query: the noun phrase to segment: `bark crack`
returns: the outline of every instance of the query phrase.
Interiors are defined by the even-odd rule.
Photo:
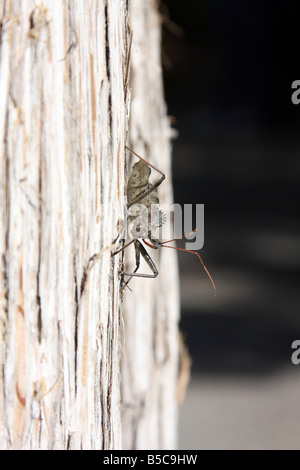
[[[81,286],[80,295],[79,292],[79,287],[77,278],[76,273],[76,258],[74,254],[73,261],[74,274],[75,294],[75,306],[76,304],[75,313],[75,317],[74,338],[74,343],[75,353],[74,364],[75,372],[74,370],[75,390],[75,394],[77,394],[77,377],[78,355],[78,335],[79,311],[80,301],[83,290],[83,286]]]
[[[2,256],[2,269],[3,283],[4,299],[3,314],[1,318],[1,337],[4,339],[6,336],[6,327],[9,315],[9,250],[10,228],[10,190],[10,165],[8,153],[8,123],[9,119],[7,110],[6,118],[4,144],[5,166],[5,233],[5,242],[4,253]]]
[[[107,78],[109,85],[108,101],[109,119],[109,125],[110,133],[111,135],[112,129],[112,106],[111,85],[111,72],[110,55],[109,34],[109,20],[108,9],[108,5],[106,2],[104,10],[105,22],[105,37],[106,59],[106,68]]]
[[[41,304],[40,285],[41,265],[41,261],[42,231],[42,133],[41,131],[40,142],[40,153],[38,175],[38,211],[38,264],[37,269],[36,290],[37,288],[36,294],[37,306],[38,310],[37,315],[37,320],[38,340],[41,344],[42,334],[42,311]],[[43,116],[44,112],[43,100],[41,98],[41,116]],[[41,129],[43,129],[43,124],[41,121]]]

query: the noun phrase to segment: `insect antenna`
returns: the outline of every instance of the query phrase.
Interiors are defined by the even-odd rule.
[[[161,242],[161,246],[164,247],[174,249],[179,251],[183,251],[189,253],[195,254],[197,256],[201,263],[210,280],[214,290],[214,296],[216,296],[216,287],[211,275],[210,274],[199,254],[195,251],[190,250],[182,248],[166,245],[164,244],[169,243],[178,240],[180,240],[190,236],[191,235],[196,232],[197,228],[196,227],[193,231],[188,234],[181,237],[168,240],[164,242]],[[152,248],[156,248],[150,244],[144,240],[143,240],[146,245]]]
[[[125,148],[128,150],[142,161],[147,165],[159,173],[163,176],[163,179],[165,179],[165,177],[164,173],[160,171],[160,170],[150,163],[143,158],[127,146],[125,144]]]
[[[140,195],[133,201],[128,201],[128,208],[140,201],[142,199],[143,199],[151,193],[163,182],[165,178],[165,174],[162,172],[157,168],[155,166],[148,162],[131,149],[126,146],[124,147],[128,150],[142,161],[149,167],[150,167],[159,173],[160,173],[161,177],[158,181],[153,184]]]

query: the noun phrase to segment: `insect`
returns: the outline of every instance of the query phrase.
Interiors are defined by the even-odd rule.
[[[127,221],[131,222],[137,221],[136,226],[137,236],[132,240],[113,253],[113,256],[125,250],[130,244],[134,243],[135,250],[136,266],[132,273],[122,273],[130,278],[125,283],[126,287],[133,277],[156,278],[159,274],[156,266],[147,251],[144,245],[154,249],[158,249],[163,247],[183,251],[194,254],[198,257],[211,282],[214,289],[214,295],[216,295],[216,288],[213,280],[210,274],[198,253],[187,249],[166,245],[168,243],[185,238],[197,230],[195,229],[189,234],[182,237],[162,242],[152,234],[152,233],[166,221],[163,212],[159,210],[154,218],[150,207],[160,204],[157,192],[157,188],[165,180],[165,174],[144,159],[128,147],[125,148],[140,160],[134,164],[127,185],[127,208],[129,209],[138,204],[138,208],[136,212],[128,215]],[[140,257],[143,257],[153,274],[147,274],[138,272],[140,265]],[[161,175],[157,183],[151,184],[149,181],[152,168]],[[140,222],[141,210],[144,206],[147,214],[146,223]]]

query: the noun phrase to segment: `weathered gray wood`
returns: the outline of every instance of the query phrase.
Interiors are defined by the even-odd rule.
[[[178,370],[178,348],[179,291],[176,254],[174,250],[160,249],[158,253],[148,248],[149,252],[159,270],[159,276],[155,279],[134,278],[130,285],[133,292],[126,291],[124,312],[125,334],[122,359],[123,442],[124,448],[151,449],[170,449],[176,447],[177,423],[177,404],[176,393]],[[170,145],[171,131],[164,100],[161,61],[161,43],[160,16],[157,10],[157,2],[152,0],[147,1],[131,0],[130,20],[133,27],[133,36],[131,56],[131,93],[130,142],[134,150],[166,174],[166,179],[158,189],[161,203],[172,203]],[[126,259],[134,259],[134,252],[127,248]],[[155,181],[160,176],[152,170],[151,178]],[[144,264],[141,268],[144,272],[150,269]]]
[[[120,299],[119,256],[111,257],[112,242],[125,215],[125,146],[130,115],[130,144],[165,172],[169,181],[160,189],[161,202],[171,201],[170,172],[170,131],[163,98],[160,58],[160,23],[154,0],[128,2],[120,0],[91,0],[87,2],[66,2],[45,0],[37,6],[30,0],[0,1],[1,32],[0,53],[0,348],[0,447],[4,449],[99,449],[175,447],[177,408],[176,402],[178,293],[176,261],[172,250],[162,250],[158,264],[160,275],[157,281],[134,280],[134,294],[126,290],[123,313]],[[130,93],[127,82],[130,35],[129,23],[133,31],[131,85],[132,100],[130,113]],[[95,253],[99,254],[89,263]]]
[[[30,0],[2,1],[0,12],[2,18],[0,72],[0,139],[1,281],[1,448],[121,448],[119,378],[119,292],[118,265],[107,249],[90,270],[82,293],[87,264],[93,254],[110,245],[116,233],[117,220],[124,217],[124,204],[120,197],[124,190],[124,150],[128,110],[124,92],[124,70],[128,44],[127,14],[126,3],[118,0],[78,2],[45,1],[35,8]]]

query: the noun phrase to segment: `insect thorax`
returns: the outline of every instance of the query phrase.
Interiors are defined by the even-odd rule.
[[[128,205],[131,206],[129,210],[129,222],[134,224],[133,236],[137,238],[153,238],[154,231],[162,226],[165,221],[165,215],[159,208],[159,200],[157,190],[155,189],[148,194],[145,198],[139,200],[140,196],[153,187],[153,186],[149,181],[149,177],[151,173],[151,169],[143,162],[139,160],[133,167],[127,186],[127,197]]]

